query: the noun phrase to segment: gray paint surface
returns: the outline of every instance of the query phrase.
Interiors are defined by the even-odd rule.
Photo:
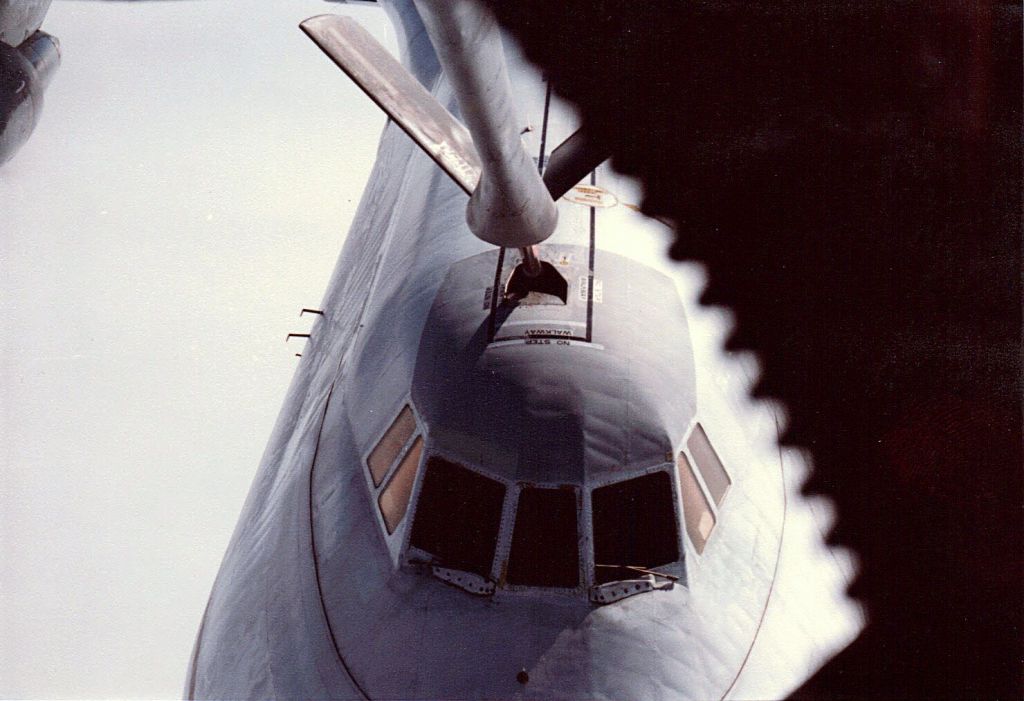
[[[675,453],[695,413],[696,395],[692,353],[683,310],[673,284],[655,271],[618,255],[595,250],[595,273],[603,283],[603,302],[593,304],[592,343],[578,338],[587,334],[586,273],[589,247],[560,245],[542,247],[542,256],[572,280],[568,305],[513,305],[503,302],[482,310],[480,301],[493,284],[498,252],[490,252],[453,264],[435,301],[419,346],[419,357],[411,394],[437,450],[470,464],[490,467],[501,478],[542,483],[593,484],[622,473],[626,466],[664,463],[666,453]],[[574,274],[573,260],[582,262],[581,275]],[[508,280],[510,266],[504,266],[502,280]],[[496,325],[489,339],[489,322]]]

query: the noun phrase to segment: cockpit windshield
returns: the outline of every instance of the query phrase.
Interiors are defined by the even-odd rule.
[[[507,573],[507,583],[514,585],[572,588],[579,584],[579,547],[577,527],[577,491],[571,487],[550,489],[544,488],[524,487],[519,494]]]
[[[439,457],[433,455],[428,461],[412,526],[411,545],[433,555],[441,566],[474,573],[486,578],[490,577],[499,531],[506,488],[503,484]]]
[[[420,463],[430,440],[416,429],[375,490],[387,536],[395,535],[404,519],[409,525],[402,556],[410,566],[428,565],[433,577],[477,595],[489,596],[500,590],[515,592],[539,588],[561,590],[561,594],[586,591],[592,603],[609,603],[642,591],[671,587],[683,574],[680,514],[686,516],[686,526],[699,554],[708,533],[696,539],[693,527],[702,517],[714,526],[713,502],[704,497],[704,512],[694,506],[692,498],[698,491],[703,498],[703,484],[686,461],[688,453],[681,452],[679,466],[664,465],[637,476],[588,489],[584,484],[536,484],[503,479],[433,453]],[[614,586],[625,581],[630,585],[620,592]],[[367,460],[367,479],[372,476],[372,461]],[[379,442],[389,442],[393,427]]]
[[[594,580],[597,584],[620,580],[637,578],[637,568],[655,568],[679,560],[679,536],[674,505],[672,480],[668,472],[658,471],[644,476],[594,489],[592,493],[593,542],[595,567]]]

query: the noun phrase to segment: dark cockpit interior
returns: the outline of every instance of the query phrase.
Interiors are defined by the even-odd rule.
[[[410,542],[414,546],[435,556],[441,566],[471,572],[489,578],[496,548],[506,490],[503,484],[439,457],[433,455],[427,463]]]
[[[547,488],[524,487],[519,494],[507,572],[507,583],[514,585],[572,588],[578,586],[580,575],[577,519],[578,490],[568,487],[551,489]]]
[[[653,568],[680,560],[677,524],[670,477],[667,472],[662,471],[597,488],[592,493],[593,542],[595,565],[595,582],[599,584],[608,582],[636,578],[636,568]]]

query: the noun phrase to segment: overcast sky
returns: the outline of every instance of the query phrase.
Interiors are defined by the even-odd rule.
[[[179,697],[189,653],[211,585],[297,361],[284,335],[310,326],[297,312],[320,301],[373,160],[384,117],[296,27],[310,15],[341,10],[354,15],[379,39],[389,38],[383,11],[307,0],[125,3],[55,0],[43,28],[61,40],[63,63],[46,93],[43,120],[26,146],[0,170],[0,337],[2,479],[0,492],[0,697]]]
[[[42,121],[28,144],[0,170],[0,358],[2,473],[0,501],[0,698],[179,698],[189,654],[210,588],[297,361],[284,335],[310,327],[298,310],[319,304],[372,163],[384,117],[296,27],[300,19],[326,11],[351,13],[388,46],[394,46],[382,10],[304,0],[210,0],[140,3],[55,0],[43,28],[61,39],[63,62],[47,93]],[[822,601],[822,626],[848,638],[851,624],[816,588],[810,559],[783,558],[783,568],[803,568],[789,597]],[[699,359],[717,353],[729,317],[690,308]],[[806,513],[787,522],[787,538],[819,528]],[[774,664],[776,651],[753,656],[749,667]],[[777,640],[797,639],[778,615]],[[690,269],[690,303],[699,288],[699,273]]]

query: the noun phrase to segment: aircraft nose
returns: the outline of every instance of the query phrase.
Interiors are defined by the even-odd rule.
[[[685,593],[677,586],[673,591],[645,593],[596,609],[574,629],[563,631],[537,663],[525,670],[528,680],[524,685],[524,697],[564,699],[580,698],[633,699],[699,699],[718,698],[721,694],[721,667],[716,663],[714,650],[708,648],[705,630],[685,603]]]

